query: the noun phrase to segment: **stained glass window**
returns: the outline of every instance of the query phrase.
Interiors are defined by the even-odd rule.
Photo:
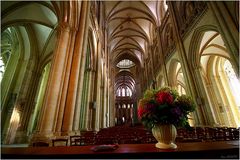
[[[132,61],[128,59],[123,59],[125,60],[121,60],[117,65],[117,67],[122,68],[130,68],[134,66],[135,65]]]
[[[119,96],[123,97],[127,96],[131,97],[132,96],[132,92],[130,88],[125,86],[126,87],[122,87],[118,88],[117,92],[117,96]]]

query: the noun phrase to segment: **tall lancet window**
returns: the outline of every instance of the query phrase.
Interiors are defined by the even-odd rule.
[[[240,95],[240,82],[235,73],[230,62],[227,59],[224,64],[224,69],[227,76],[229,85],[231,89],[232,93],[234,97],[239,110],[240,110],[240,97],[239,99]]]
[[[122,96],[125,97],[125,88],[122,88]]]
[[[2,56],[0,56],[0,83],[1,81],[5,70],[5,66],[3,62]]]
[[[10,59],[12,53],[13,47],[13,42],[11,38],[12,34],[15,35],[15,32],[12,32],[10,28],[6,29],[2,34],[1,32],[1,46],[0,63],[0,82],[1,82],[5,71],[7,66],[8,62]]]

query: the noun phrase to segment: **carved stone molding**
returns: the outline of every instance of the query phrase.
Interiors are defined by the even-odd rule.
[[[163,40],[162,44],[163,42],[163,50],[164,54],[163,52],[164,57],[168,57],[173,51],[176,47],[175,48],[176,44],[174,40],[173,29],[172,23],[171,25],[170,21],[169,23],[167,23],[165,28],[163,32],[163,37],[162,42]]]
[[[200,1],[184,1],[186,2],[182,2],[182,4],[180,4],[178,12],[180,13],[175,15],[180,16],[178,17],[179,21],[178,20],[179,26],[179,32],[183,38],[184,35],[194,23],[193,22],[197,20],[203,12],[204,10],[207,6],[206,3],[208,2]]]

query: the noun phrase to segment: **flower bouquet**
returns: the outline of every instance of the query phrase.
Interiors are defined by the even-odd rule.
[[[194,102],[191,98],[191,97],[184,95],[179,96],[178,92],[175,90],[168,87],[164,87],[158,90],[151,89],[146,91],[143,98],[139,100],[138,109],[138,117],[139,119],[143,124],[146,128],[151,129],[157,124],[161,124],[163,125],[167,124],[171,124],[175,126],[176,127],[185,127],[189,126],[188,119],[188,117],[189,113],[194,111],[196,107]]]

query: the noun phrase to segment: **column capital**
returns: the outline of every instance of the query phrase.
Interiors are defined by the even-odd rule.
[[[77,32],[78,29],[77,28],[72,26],[68,23],[64,22],[60,22],[57,27],[57,29],[61,30],[59,31],[73,32]]]

